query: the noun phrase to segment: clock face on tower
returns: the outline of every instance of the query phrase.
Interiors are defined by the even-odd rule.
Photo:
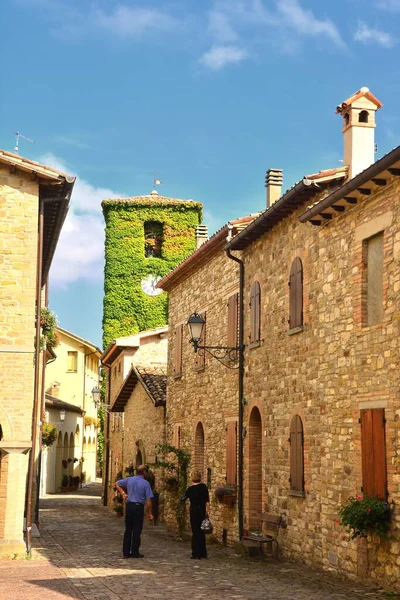
[[[141,281],[141,285],[142,289],[147,295],[152,296],[156,296],[162,293],[164,291],[161,289],[155,288],[159,280],[160,282],[161,277],[151,274],[150,275]]]

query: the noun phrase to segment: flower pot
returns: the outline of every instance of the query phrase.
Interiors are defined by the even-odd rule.
[[[227,496],[223,496],[222,503],[226,506],[231,507],[235,506],[236,502],[236,495],[225,495]]]

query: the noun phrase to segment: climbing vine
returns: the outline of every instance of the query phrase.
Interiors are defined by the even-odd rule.
[[[185,528],[186,516],[186,505],[181,499],[188,486],[188,477],[191,460],[191,454],[186,450],[177,448],[169,444],[160,444],[157,449],[165,456],[164,460],[158,460],[157,465],[166,470],[166,476],[165,480],[167,491],[171,495],[172,505],[176,518],[179,533],[182,534]]]
[[[161,326],[167,324],[167,294],[163,293],[156,296],[149,296],[144,293],[140,283],[150,275],[163,277],[195,249],[195,228],[201,222],[202,208],[201,203],[166,199],[159,197],[140,197],[130,201],[105,200],[102,205],[106,226],[105,255],[105,279],[103,325],[103,342],[105,347],[117,337]],[[156,230],[151,237],[157,242],[154,253],[147,250],[149,243],[149,233],[145,228],[145,224],[162,224],[162,240],[160,231]]]

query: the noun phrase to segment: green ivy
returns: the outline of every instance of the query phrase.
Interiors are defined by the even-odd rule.
[[[52,311],[46,307],[42,307],[40,314],[40,325],[42,330],[42,334],[40,338],[40,349],[43,350],[45,346],[49,349],[55,348],[59,343],[59,339],[57,333],[57,327],[58,323],[56,314]]]
[[[164,468],[168,474],[165,480],[168,491],[171,497],[179,532],[181,535],[184,530],[186,522],[186,507],[185,502],[181,499],[188,486],[188,473],[191,461],[191,455],[187,450],[178,448],[169,444],[161,444],[157,446],[159,451],[168,456],[173,455],[171,459],[159,460],[157,466]]]
[[[202,220],[202,207],[200,203],[165,199],[140,197],[130,201],[105,200],[102,205],[106,225],[104,302],[103,319],[103,342],[105,348],[116,337],[133,334],[144,330],[162,326],[167,323],[168,307],[167,293],[152,297],[146,295],[141,288],[141,281],[151,274],[163,277],[195,250],[195,228]],[[145,257],[145,237],[144,224],[149,222],[160,222],[163,226],[163,241],[160,257]]]

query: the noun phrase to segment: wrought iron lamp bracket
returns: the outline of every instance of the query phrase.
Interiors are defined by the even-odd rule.
[[[200,345],[196,340],[190,340],[193,345],[195,353],[199,353],[200,356],[205,355],[207,353],[217,360],[226,367],[230,369],[238,369],[239,367],[238,361],[239,353],[244,350],[244,345],[234,346],[236,347],[212,346],[206,346]]]

